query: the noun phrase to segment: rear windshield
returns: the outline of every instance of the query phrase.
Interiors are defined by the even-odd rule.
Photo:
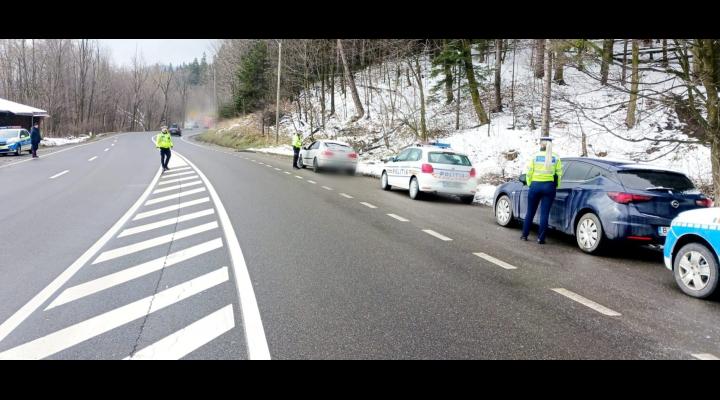
[[[634,170],[630,171],[618,171],[617,175],[624,186],[629,189],[646,190],[653,188],[666,188],[678,191],[686,191],[694,189],[694,185],[686,176],[682,174],[663,171],[643,170]]]
[[[325,144],[328,149],[339,150],[350,150],[352,149],[348,146],[336,143],[327,143]]]
[[[467,156],[453,153],[441,152],[428,152],[428,159],[430,163],[447,164],[452,165],[471,166],[471,163]]]

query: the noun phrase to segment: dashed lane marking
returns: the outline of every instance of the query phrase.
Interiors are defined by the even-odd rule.
[[[446,241],[451,241],[454,240],[450,238],[432,230],[428,229],[425,229],[422,231],[441,240]]]
[[[408,222],[409,220],[400,216],[399,216],[395,214],[386,214],[389,216],[399,221],[404,222]]]
[[[501,267],[510,270],[516,269],[518,268],[514,266],[503,261],[486,254],[481,252],[477,253],[472,253],[475,255]]]
[[[621,314],[575,293],[563,288],[553,288],[551,290],[588,307],[604,315],[611,316],[620,316]]]

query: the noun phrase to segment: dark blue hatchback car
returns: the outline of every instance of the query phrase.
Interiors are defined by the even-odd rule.
[[[672,220],[682,211],[712,206],[712,201],[699,192],[688,177],[681,173],[646,164],[639,164],[629,161],[618,161],[586,157],[580,158],[563,158],[563,177],[550,212],[549,225],[553,229],[576,236],[578,245],[584,252],[595,253],[610,241],[628,241],[646,244],[663,244]],[[494,207],[496,222],[502,226],[507,226],[524,218],[527,208],[528,187],[525,183],[525,176],[521,175],[518,180],[505,183],[496,190],[494,197]],[[539,217],[536,213],[535,224]]]

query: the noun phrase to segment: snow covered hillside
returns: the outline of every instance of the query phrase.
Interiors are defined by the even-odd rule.
[[[581,134],[585,133],[588,156],[647,162],[682,171],[703,188],[711,184],[710,150],[705,146],[662,142],[657,139],[686,139],[674,110],[668,106],[645,99],[642,93],[661,90],[677,84],[669,74],[653,71],[641,71],[636,125],[632,130],[625,127],[627,93],[617,89],[616,85],[601,86],[593,76],[599,76],[600,64],[586,63],[584,73],[571,66],[564,68],[564,85],[552,84],[550,132],[556,138],[554,150],[564,157],[582,155]],[[422,59],[421,64],[427,109],[427,127],[431,136],[451,145],[457,151],[467,153],[478,170],[481,184],[476,202],[490,204],[493,188],[500,183],[516,177],[522,172],[529,155],[537,149],[536,140],[540,135],[542,80],[534,78],[532,66],[532,48],[529,41],[514,51],[507,51],[502,69],[503,112],[490,114],[490,125],[479,126],[467,90],[460,91],[459,129],[456,129],[457,102],[446,105],[443,91],[431,92],[443,77],[430,78],[431,64],[429,58]],[[302,95],[311,96],[313,128],[305,114],[290,106],[284,107],[288,113],[281,121],[281,133],[288,136],[299,129],[307,137],[314,130],[313,138],[333,138],[351,143],[361,152],[360,172],[377,175],[380,158],[395,153],[401,148],[419,140],[411,128],[420,119],[418,87],[406,79],[404,71],[398,78],[394,63],[354,72],[360,98],[366,108],[365,116],[357,122],[350,122],[355,110],[350,94],[343,95],[340,86],[336,84],[334,116],[326,117],[325,128],[317,130],[320,124],[319,86]],[[492,92],[494,56],[490,55],[484,64],[474,60],[480,71],[487,70],[480,91],[486,111],[492,109]],[[260,150],[285,154],[292,154],[289,145]],[[610,66],[610,81],[619,80],[620,67]],[[623,52],[622,43],[615,43],[615,53]],[[326,112],[330,109],[330,94],[325,96]],[[403,61],[399,69],[403,72],[406,65]],[[531,117],[536,128],[531,130]],[[385,145],[384,134],[389,146]]]

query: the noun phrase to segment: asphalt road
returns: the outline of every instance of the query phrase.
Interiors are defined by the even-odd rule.
[[[436,197],[414,202],[402,190],[382,191],[376,179],[292,170],[289,158],[234,151],[193,141],[188,131],[182,139],[176,138],[171,171],[159,178],[159,158],[148,133],[130,133],[40,159],[0,168],[0,218],[4,226],[0,238],[8,250],[0,262],[0,358],[120,359],[124,358],[429,359],[694,359],[720,355],[720,303],[693,299],[679,292],[658,251],[625,247],[603,257],[584,255],[569,237],[551,234],[545,246],[519,241],[519,230],[497,227],[489,207],[465,205],[452,198]]]

